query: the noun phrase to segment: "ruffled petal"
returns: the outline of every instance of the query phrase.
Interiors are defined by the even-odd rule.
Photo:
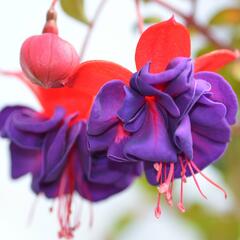
[[[153,163],[148,162],[144,162],[144,171],[146,178],[149,183],[150,184],[154,186],[156,185],[160,185],[159,184],[156,179],[157,173],[153,166]]]
[[[193,157],[193,145],[191,131],[191,123],[188,115],[186,115],[182,120],[174,133],[174,141],[176,145],[182,153],[186,154],[185,155],[188,159],[192,159]]]
[[[32,179],[31,188],[35,194],[39,194],[43,193],[46,198],[53,199],[59,197],[60,194],[60,187],[61,181],[58,179],[50,183],[45,183],[40,181],[39,176],[40,175],[33,175]],[[70,192],[69,185],[68,181],[65,185],[65,189],[63,190],[61,190],[62,192],[62,194],[66,194]]]
[[[69,129],[69,124],[71,120],[73,120],[76,115],[72,115],[67,118],[61,128],[55,131],[50,133],[46,136],[43,148],[43,163],[40,181],[45,183],[54,181],[54,180],[58,179],[63,172],[67,162],[70,156],[69,156],[75,142],[79,134],[81,127],[81,122],[76,123]]]
[[[230,140],[230,127],[227,121],[226,120],[226,108],[223,103],[214,102],[210,99],[204,96],[202,96],[199,100],[195,107],[191,110],[190,114],[189,114],[192,126],[192,131],[193,131],[205,137],[217,142],[229,142]]]
[[[65,111],[62,107],[57,107],[53,115],[50,119],[48,119],[41,114],[29,109],[30,110],[25,109],[20,112],[19,111],[19,116],[17,113],[15,116],[13,120],[14,120],[14,124],[18,129],[23,131],[30,132],[38,134],[46,133],[54,128],[61,122],[64,117],[66,112]]]
[[[124,148],[127,143],[129,139],[130,138],[126,136],[126,137],[121,138],[119,141],[115,141],[114,143],[110,145],[108,149],[107,156],[112,160],[118,162],[130,162],[135,160],[128,159],[124,153]]]
[[[196,74],[195,73],[195,78],[204,80],[210,83],[211,85],[211,94],[212,92],[211,98],[212,100],[223,103],[226,107],[227,111],[226,116],[227,120],[231,125],[235,123],[236,121],[236,117],[238,109],[238,102],[237,97],[233,90],[232,89],[231,85],[221,76],[215,73],[207,72],[200,72]]]
[[[91,166],[88,177],[89,181],[97,183],[106,184],[114,184],[118,181],[120,181],[129,175],[136,175],[136,170],[133,168],[137,168],[140,164],[132,163],[120,163],[112,161],[108,158],[105,156],[98,156],[100,157],[92,158],[91,162]]]
[[[39,164],[41,161],[41,154],[40,150],[33,150],[22,148],[17,145],[13,143],[10,144],[11,164],[11,175],[13,179],[16,179],[25,175],[29,173],[33,173],[38,168]]]
[[[226,108],[222,103],[214,102],[206,96],[202,96],[190,112],[189,115],[191,123],[191,132],[193,144],[193,160],[198,167],[201,170],[220,158],[224,152],[230,140],[230,127],[225,117],[226,115]],[[175,168],[175,178],[181,177],[181,169],[179,161]],[[191,172],[187,169],[186,175],[191,177]]]
[[[127,132],[132,133],[137,132],[142,126],[144,122],[146,115],[146,105],[144,105],[136,114],[130,121],[124,124],[124,128]]]
[[[0,115],[0,133],[2,137],[7,137],[6,134],[5,129],[4,131],[5,125],[5,124],[10,115],[14,112],[20,110],[27,109],[29,109],[23,106],[9,106],[11,107],[6,107],[1,110]]]
[[[102,134],[94,136],[88,135],[88,148],[91,153],[95,153],[95,152],[99,153],[100,152],[107,151],[109,147],[114,141],[116,137],[117,131],[117,125],[111,128],[107,131]]]
[[[177,157],[176,150],[171,142],[170,138],[163,111],[157,109],[155,103],[151,103],[148,107],[147,115],[144,123],[140,130],[132,135],[127,143],[124,148],[124,153],[129,159],[133,159],[154,162],[162,162],[160,161],[169,162],[177,162]]]
[[[4,135],[5,135],[19,146],[28,149],[38,149],[42,146],[43,142],[44,136],[47,132],[55,128],[59,124],[62,119],[64,115],[63,109],[58,109],[55,114],[51,119],[47,119],[40,114],[33,110],[29,108],[20,108],[20,109],[13,111],[8,117],[5,122],[4,129]]]
[[[117,118],[117,113],[121,107],[125,96],[125,93],[123,87],[124,86],[123,82],[115,80],[113,80],[103,86],[97,95],[92,107],[88,123],[88,134],[93,135],[98,135],[104,132],[119,121],[118,116]]]
[[[137,92],[132,89],[125,86],[124,88],[125,94],[125,98],[122,106],[118,112],[118,116],[124,123],[128,123],[137,113],[143,106],[145,103],[145,98]]]
[[[178,119],[180,120],[187,114],[188,114],[194,105],[199,99],[203,94],[209,94],[209,90],[211,89],[211,85],[206,81],[202,80],[199,80],[195,81],[194,85],[191,86],[188,91],[176,98],[175,101],[177,106],[180,111],[180,116],[182,116]]]

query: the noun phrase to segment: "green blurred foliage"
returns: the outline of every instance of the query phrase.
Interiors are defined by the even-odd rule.
[[[218,213],[205,208],[203,206],[193,204],[183,216],[186,220],[191,222],[191,224],[194,224],[196,228],[200,231],[203,236],[205,240],[238,240],[240,235],[240,231],[239,233],[240,227],[239,216],[232,212],[226,213]]]
[[[89,24],[89,21],[87,17],[86,16],[84,6],[84,0],[60,0],[61,6],[65,13],[75,19],[85,24]]]
[[[144,20],[144,24],[153,24],[157,23],[161,21],[161,18],[157,16],[148,16],[150,17],[145,17]]]
[[[239,25],[240,23],[240,8],[227,8],[229,9],[225,9],[217,13],[210,19],[209,24],[212,25]]]
[[[106,237],[104,238],[107,240],[113,240],[117,239],[120,234],[121,236],[121,233],[128,229],[131,224],[138,218],[138,215],[136,213],[132,212],[126,212],[122,214],[112,225],[111,231],[108,232]]]

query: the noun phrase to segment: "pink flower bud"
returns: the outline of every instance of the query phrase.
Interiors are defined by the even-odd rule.
[[[70,84],[72,74],[73,74],[79,64],[79,57],[76,51],[72,45],[58,37],[56,34],[50,33],[44,33],[44,34],[28,38],[23,44],[21,48],[20,59],[20,63],[23,71],[28,78],[34,83],[46,88],[57,88],[65,86],[66,84]]]

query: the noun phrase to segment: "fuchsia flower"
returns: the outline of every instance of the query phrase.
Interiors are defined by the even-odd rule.
[[[107,156],[113,161],[121,163],[133,163],[140,162],[144,164],[145,173],[149,184],[158,186],[158,199],[155,213],[158,218],[161,213],[160,199],[163,194],[168,202],[172,206],[172,192],[174,179],[181,178],[180,198],[178,204],[178,209],[184,213],[183,196],[183,187],[187,177],[192,176],[199,191],[204,196],[194,174],[199,173],[209,182],[221,190],[226,195],[224,190],[200,171],[219,159],[224,152],[230,140],[230,126],[235,122],[238,105],[236,96],[228,82],[215,71],[237,58],[238,54],[228,50],[218,50],[200,57],[195,60],[190,59],[190,39],[188,30],[173,19],[151,26],[141,36],[136,49],[136,65],[138,71],[131,76],[129,84],[122,78],[115,77],[103,86],[97,95],[89,118],[87,130],[89,137],[89,149],[92,155],[102,151],[107,152]],[[92,161],[92,165],[97,161]]]
[[[135,178],[141,174],[142,167],[140,163],[127,164],[120,164],[109,160],[104,152],[91,156],[88,150],[88,146],[86,130],[86,121],[93,97],[95,95],[102,84],[112,79],[117,74],[120,78],[126,75],[129,76],[129,73],[116,64],[111,64],[111,70],[108,63],[102,62],[91,62],[80,64],[75,76],[71,76],[74,80],[72,88],[45,89],[33,84],[21,74],[16,75],[27,84],[35,94],[42,106],[43,111],[39,112],[24,106],[14,106],[4,108],[0,113],[0,132],[2,137],[10,139],[11,167],[11,173],[13,180],[27,174],[32,174],[32,189],[36,194],[43,193],[47,198],[59,198],[58,216],[61,228],[58,237],[72,238],[73,232],[79,225],[79,218],[72,226],[71,221],[71,206],[73,194],[77,193],[84,198],[92,202],[103,200],[125,189],[132,183]],[[93,85],[92,73],[87,70],[93,66],[103,72],[98,74],[97,82]],[[86,85],[81,83],[81,79],[85,81]],[[96,164],[90,164],[96,160]]]

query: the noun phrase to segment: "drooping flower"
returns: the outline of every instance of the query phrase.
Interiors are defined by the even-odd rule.
[[[87,129],[89,136],[89,148],[92,153],[102,150],[106,151],[108,157],[117,162],[126,163],[143,162],[146,176],[149,183],[158,186],[158,201],[155,213],[158,218],[161,213],[160,199],[163,194],[168,202],[172,206],[172,192],[174,179],[181,178],[180,198],[178,204],[178,209],[184,213],[183,196],[183,187],[187,177],[192,176],[200,193],[204,196],[196,179],[195,174],[199,173],[208,181],[226,194],[222,188],[200,171],[219,159],[224,152],[230,140],[230,127],[235,121],[238,105],[236,96],[228,82],[215,71],[237,58],[239,54],[228,50],[220,50],[202,56],[194,61],[190,57],[190,41],[189,34],[186,28],[179,24],[173,19],[154,25],[146,30],[140,38],[136,51],[136,58],[137,72],[132,75],[129,85],[116,76],[102,87],[97,96],[93,105],[89,120]]]
[[[10,139],[11,165],[11,170],[12,178],[16,179],[26,174],[32,174],[32,189],[36,194],[43,193],[47,198],[59,198],[58,216],[61,228],[59,235],[61,237],[71,238],[74,230],[78,227],[79,221],[71,225],[71,206],[73,194],[77,193],[84,198],[92,202],[103,200],[125,189],[132,183],[135,178],[141,174],[141,164],[136,163],[132,164],[121,164],[109,160],[105,152],[101,152],[91,156],[88,150],[88,144],[86,130],[86,123],[92,100],[94,96],[102,84],[110,79],[102,74],[99,74],[98,82],[93,85],[91,74],[87,69],[92,66],[101,68],[103,72],[107,72],[111,77],[111,71],[116,72],[125,72],[118,76],[129,75],[128,71],[113,63],[111,70],[108,70],[109,65],[104,62],[89,62],[80,65],[78,70],[74,78],[74,83],[71,88],[49,89],[45,89],[31,83],[21,74],[16,74],[32,89],[42,106],[43,110],[39,112],[24,106],[14,106],[4,108],[0,113],[0,132],[2,137]],[[89,79],[89,85],[81,85],[81,79]],[[90,163],[96,160],[95,164]]]

